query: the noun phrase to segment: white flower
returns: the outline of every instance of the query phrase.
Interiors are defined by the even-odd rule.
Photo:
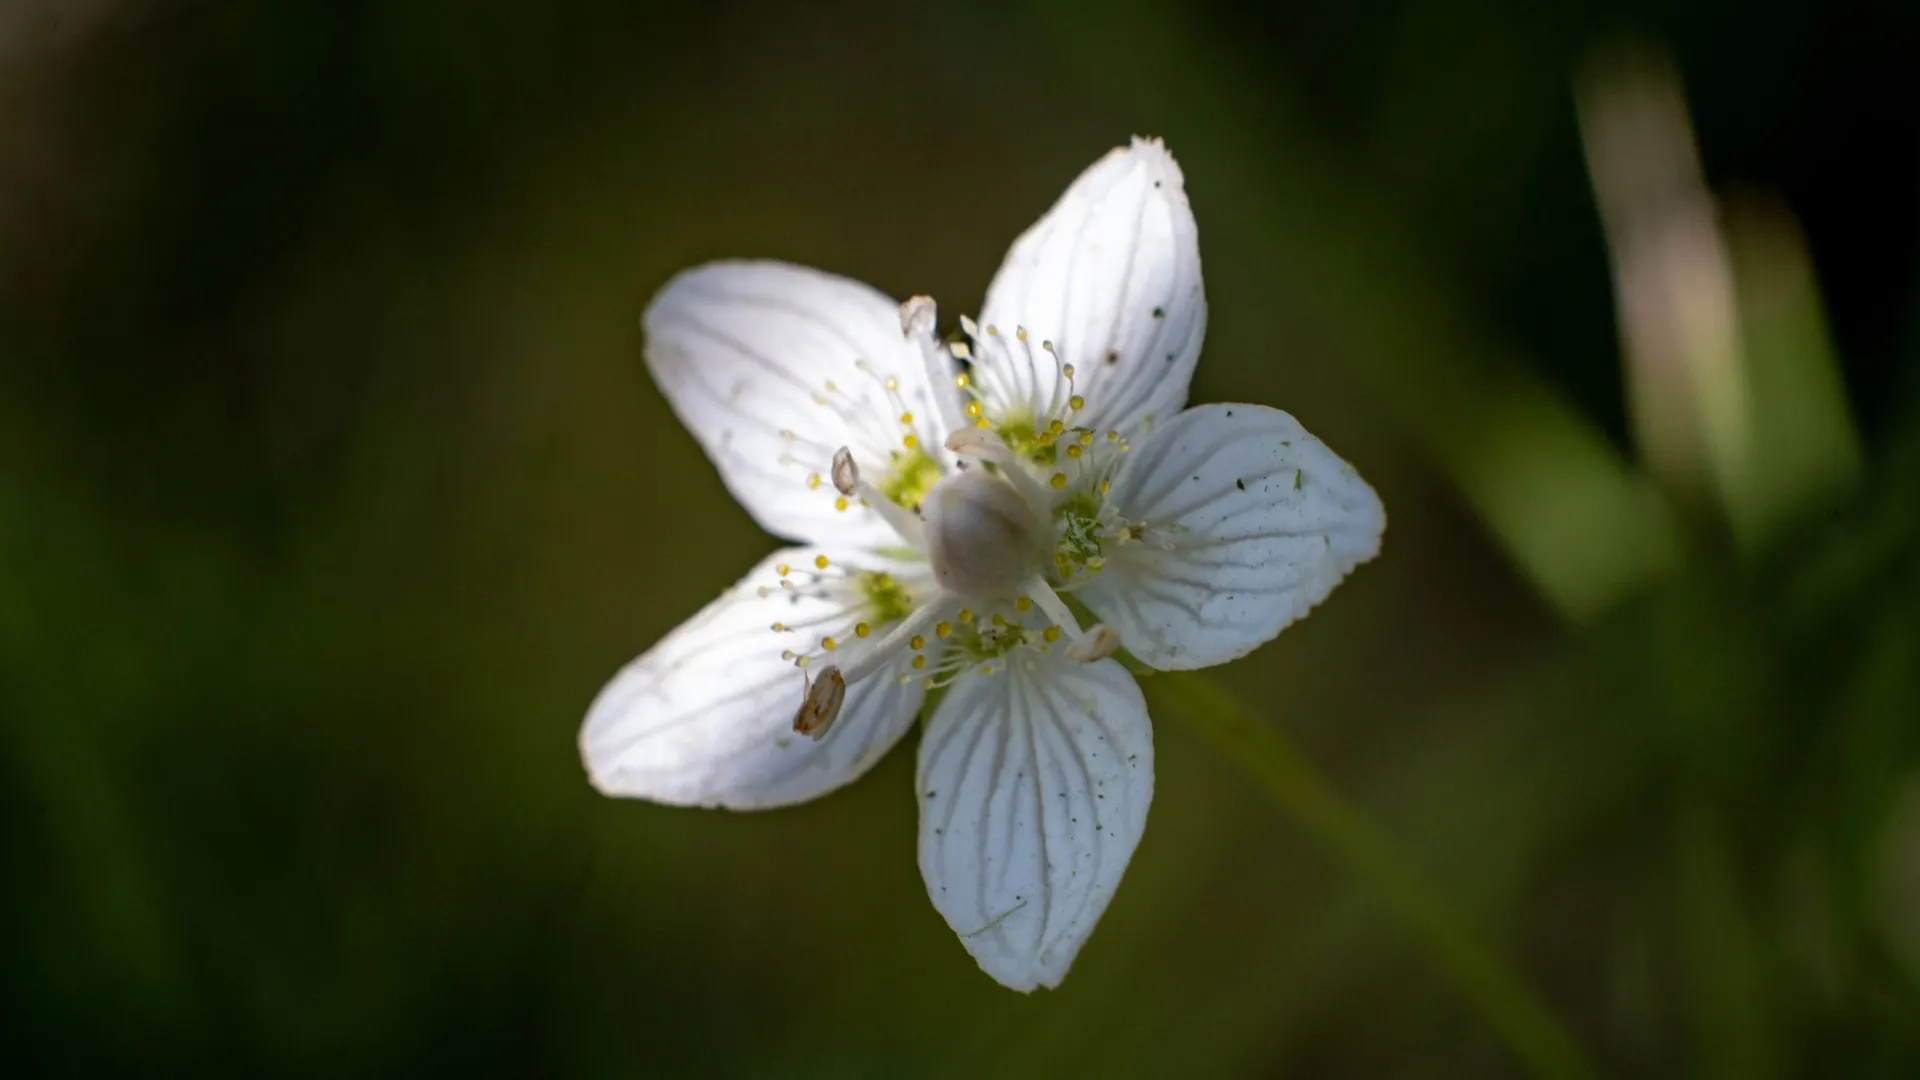
[[[947,687],[919,743],[920,864],[934,904],[985,971],[1014,990],[1058,985],[1104,910],[1143,831],[1154,784],[1151,727],[1139,686],[1112,654],[1122,647],[1155,669],[1196,669],[1243,656],[1304,614],[1379,546],[1384,510],[1366,482],[1286,413],[1256,405],[1208,405],[1182,411],[1207,322],[1196,230],[1179,168],[1158,141],[1137,140],[1091,166],[1011,249],[963,343],[936,341],[934,302],[919,296],[899,306],[862,283],[774,262],[722,262],[681,273],[655,297],[645,316],[648,366],[672,407],[713,460],[728,488],[768,531],[796,540],[619,673],[593,703],[580,737],[591,780],[604,794],[748,810],[808,801],[858,778],[908,730],[932,687]],[[1099,622],[1083,627],[1068,597]]]

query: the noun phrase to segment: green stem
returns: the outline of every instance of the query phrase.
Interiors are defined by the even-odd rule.
[[[1171,691],[1163,698],[1197,730],[1250,775],[1271,798],[1363,882],[1374,890],[1430,952],[1439,970],[1478,1009],[1488,1023],[1535,1075],[1546,1077],[1591,1077],[1597,1073],[1574,1041],[1529,988],[1475,932],[1461,915],[1398,853],[1383,833],[1337,795],[1275,727],[1256,721],[1235,698],[1201,675],[1169,674],[1149,681]]]

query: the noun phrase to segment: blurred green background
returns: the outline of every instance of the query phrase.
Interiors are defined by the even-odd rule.
[[[578,720],[605,678],[774,546],[733,503],[645,377],[637,315],[671,272],[714,256],[778,256],[941,301],[943,327],[976,306],[1006,246],[1088,162],[1134,133],[1163,135],[1184,166],[1205,255],[1212,323],[1193,398],[1282,406],[1359,467],[1388,504],[1386,549],[1308,620],[1217,676],[1331,776],[1516,967],[1607,1073],[1744,1076],[1920,1075],[1920,169],[1920,11],[1913,4],[1438,0],[1325,4],[710,4],[8,0],[0,5],[0,670],[5,1058],[51,1073],[202,1068],[300,1074],[1513,1076],[1523,1069],[1386,907],[1185,721],[1181,696],[1151,682],[1160,770],[1152,821],[1118,897],[1061,990],[1021,998],[980,974],[928,903],[916,867],[910,747],[823,802],[756,816],[670,809],[594,796],[574,751]],[[1721,225],[1740,343],[1719,365],[1635,366],[1615,315],[1620,274],[1691,313],[1689,294],[1608,241],[1582,142],[1583,109],[1623,99],[1617,57],[1666,55],[1682,79]],[[1706,371],[1735,394],[1745,444],[1660,384],[1660,370]],[[1645,453],[1644,432],[1674,437],[1677,460]]]

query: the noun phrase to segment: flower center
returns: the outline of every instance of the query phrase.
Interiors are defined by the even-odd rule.
[[[793,728],[816,739],[826,736],[850,688],[910,650],[909,672],[897,676],[902,685],[917,679],[936,688],[969,671],[990,677],[1010,652],[1060,649],[1069,661],[1096,662],[1124,646],[1117,632],[1102,624],[1083,631],[1062,596],[1104,572],[1108,545],[1142,541],[1141,527],[1122,520],[1107,501],[1114,474],[1132,448],[1128,432],[1076,423],[1088,404],[1076,387],[1076,368],[1062,359],[1051,341],[1036,341],[1021,327],[1008,336],[963,317],[962,326],[971,343],[952,343],[951,357],[976,365],[979,355],[998,360],[985,371],[1033,371],[1029,382],[1005,375],[979,387],[969,371],[951,377],[966,404],[946,415],[946,451],[972,460],[950,473],[923,447],[891,377],[881,383],[907,432],[887,455],[889,472],[876,483],[864,477],[848,446],[831,452],[831,467],[807,477],[809,488],[821,488],[830,477],[838,509],[847,510],[856,500],[884,518],[906,546],[902,557],[924,554],[938,588],[930,598],[912,597],[885,573],[862,574],[861,609],[873,620],[854,627],[860,645],[842,654],[845,637],[820,636],[817,650],[782,654],[812,676]],[[930,350],[931,303],[914,300],[902,307],[902,328],[918,330]],[[818,402],[839,407],[838,389],[830,383]],[[1131,426],[1133,435],[1149,431],[1147,419]],[[841,411],[851,427],[855,411],[849,406]],[[837,652],[834,663],[809,665]],[[945,369],[945,357],[928,368]]]
[[[1030,580],[1038,566],[1048,532],[1045,521],[1015,487],[1004,478],[977,468],[949,474],[933,486],[921,506],[926,521],[925,548],[936,579],[944,590],[966,599],[991,600],[1009,596]]]

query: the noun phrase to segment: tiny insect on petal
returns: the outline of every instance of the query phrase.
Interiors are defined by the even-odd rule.
[[[843,496],[851,496],[856,489],[860,479],[860,472],[848,448],[842,447],[835,452],[832,460],[831,475],[834,486]]]
[[[846,684],[839,668],[830,666],[823,669],[810,685],[804,700],[794,719],[793,730],[817,741],[825,736],[838,716],[846,694]]]

